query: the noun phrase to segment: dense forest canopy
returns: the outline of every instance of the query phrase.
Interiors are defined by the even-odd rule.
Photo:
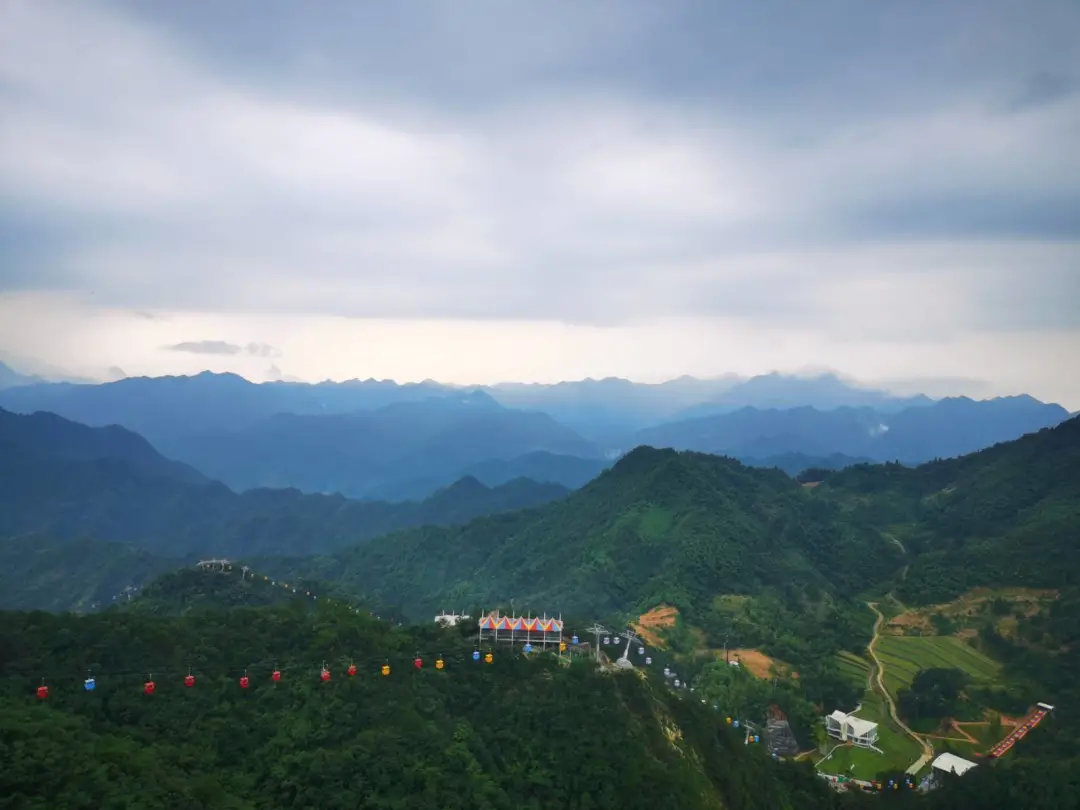
[[[197,575],[211,582],[209,593],[195,576],[147,591],[150,609],[133,607],[80,618],[40,613],[4,614],[0,627],[0,793],[15,807],[205,806],[210,807],[442,807],[481,808],[556,807],[834,807],[836,800],[805,766],[776,764],[724,728],[717,714],[633,673],[601,674],[589,658],[569,666],[551,654],[529,658],[499,647],[491,664],[472,661],[473,638],[451,629],[399,628],[345,608],[292,599],[276,606],[213,608],[207,598],[221,589],[211,573]],[[203,605],[176,615],[165,610],[171,599]],[[33,697],[42,676],[52,690],[45,701]],[[324,662],[334,676],[324,683],[317,675]],[[94,691],[83,690],[87,672],[96,679]],[[144,681],[155,679],[155,694],[144,694]],[[197,678],[193,688],[182,685],[189,671]],[[359,665],[355,677],[345,674],[349,661]],[[379,675],[384,661],[393,666],[390,676]],[[275,667],[284,675],[279,683],[269,679]],[[425,659],[422,670],[411,665],[417,654]],[[238,683],[245,672],[251,679],[247,690]],[[446,661],[443,671],[433,667],[436,656]]]
[[[1076,807],[1077,762],[1024,759],[990,764],[925,796],[910,792],[882,797],[835,794],[804,764],[775,762],[723,722],[724,713],[643,673],[599,671],[589,656],[568,664],[552,655],[524,656],[505,647],[495,648],[492,664],[472,661],[472,628],[398,627],[336,604],[266,597],[269,591],[212,573],[191,572],[156,585],[128,607],[86,617],[40,613],[7,613],[0,616],[0,790],[5,806],[23,808],[183,807],[470,808],[822,808],[900,806],[959,809],[985,807],[987,796],[1012,797],[1013,807]],[[51,688],[47,699],[34,697],[43,677]],[[215,605],[232,591],[232,608]],[[333,674],[327,682],[318,677],[324,664]],[[359,665],[355,677],[345,674],[349,662]],[[153,695],[144,692],[147,679],[156,681]],[[410,665],[417,654],[424,659],[421,670]],[[391,675],[379,675],[383,663],[392,664]],[[447,662],[441,671],[432,665],[436,656]],[[182,685],[188,672],[196,678],[192,687]]]

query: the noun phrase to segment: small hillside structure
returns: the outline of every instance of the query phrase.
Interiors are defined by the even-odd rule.
[[[962,775],[971,769],[977,767],[977,763],[965,759],[948,752],[941,754],[933,760],[932,767],[934,770],[958,775]]]
[[[444,612],[444,613],[437,615],[434,620],[436,624],[449,627],[456,626],[459,622],[472,618],[467,614],[458,614],[455,612],[448,613]]]
[[[829,735],[844,742],[849,742],[856,746],[875,749],[878,738],[878,724],[843,712],[836,710],[824,718],[826,730]]]

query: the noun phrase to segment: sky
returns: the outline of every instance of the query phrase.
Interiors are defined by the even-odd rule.
[[[255,380],[378,378],[474,383],[622,376],[641,381],[828,368],[906,393],[993,395],[1024,392],[1080,410],[1080,6],[1074,0],[892,3],[503,0],[304,3],[252,0],[199,3],[0,0],[0,359],[23,372],[93,379],[233,370]]]

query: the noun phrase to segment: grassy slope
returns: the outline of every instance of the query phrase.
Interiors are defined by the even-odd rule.
[[[865,658],[845,650],[837,653],[836,658],[837,671],[844,677],[860,688],[866,685],[870,670],[870,664]]]
[[[895,698],[900,689],[909,687],[919,670],[935,668],[956,668],[965,672],[976,682],[986,683],[994,681],[1001,669],[999,664],[958,638],[949,636],[884,636],[878,640],[877,654],[885,666],[885,684]]]

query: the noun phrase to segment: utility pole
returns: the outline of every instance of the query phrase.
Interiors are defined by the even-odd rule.
[[[623,656],[623,658],[629,660],[629,653],[632,643],[639,638],[629,627],[626,631],[627,643]]]
[[[592,627],[588,628],[586,631],[594,633],[595,639],[596,660],[599,664],[600,640],[600,635],[611,632],[598,623],[594,623]]]

